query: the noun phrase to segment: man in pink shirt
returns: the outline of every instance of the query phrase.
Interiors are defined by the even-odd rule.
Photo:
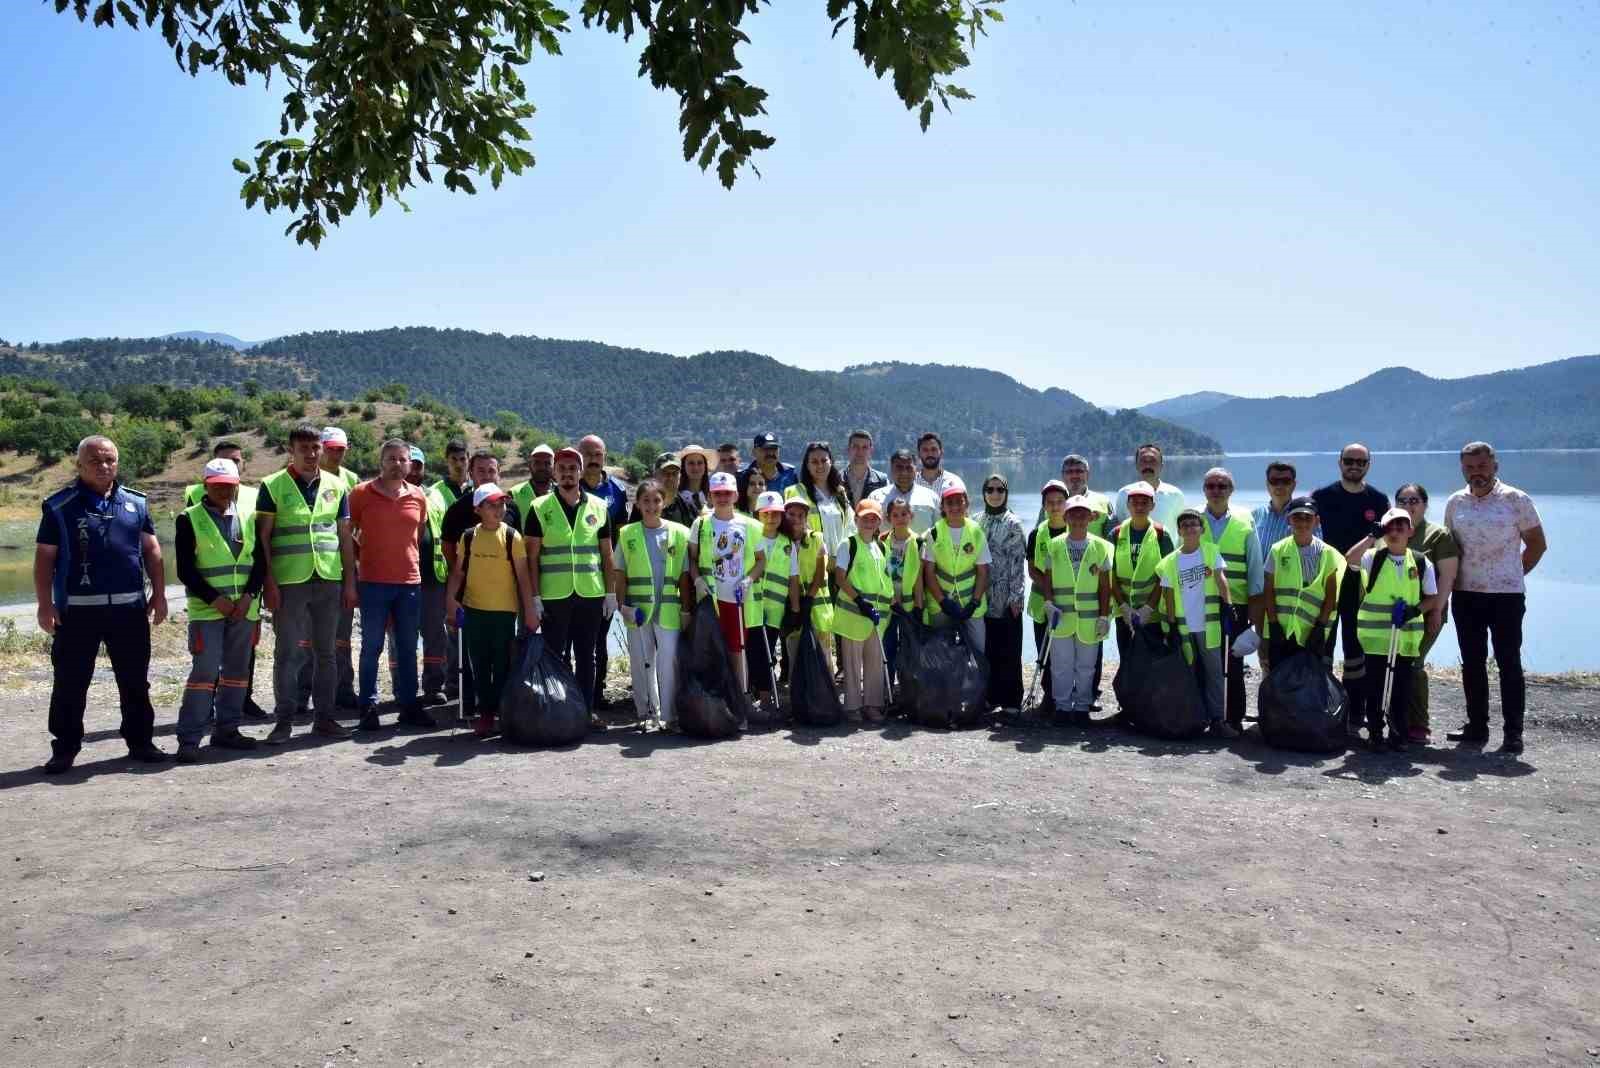
[[[362,631],[359,670],[360,731],[378,729],[376,689],[379,659],[383,651],[387,623],[393,623],[395,701],[400,707],[399,723],[431,728],[436,725],[417,699],[417,646],[420,621],[420,532],[428,517],[425,492],[406,481],[410,460],[410,445],[398,439],[390,439],[381,445],[379,477],[357,485],[350,493],[350,519],[358,545],[358,589]]]
[[[1452,602],[1462,665],[1467,721],[1462,729],[1448,734],[1447,739],[1479,747],[1487,742],[1489,697],[1487,663],[1490,637],[1500,677],[1504,737],[1500,753],[1522,754],[1526,690],[1521,660],[1522,622],[1525,611],[1525,575],[1533,570],[1548,548],[1538,512],[1528,494],[1498,480],[1498,462],[1493,449],[1487,442],[1472,442],[1461,448],[1461,469],[1467,484],[1448,499],[1443,522],[1459,542],[1461,553]]]

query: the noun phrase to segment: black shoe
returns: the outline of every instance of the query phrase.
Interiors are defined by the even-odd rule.
[[[356,727],[357,731],[369,732],[379,730],[381,726],[376,707],[367,707],[362,713]]]
[[[170,757],[167,753],[149,742],[139,746],[131,746],[129,750],[129,758],[142,763],[154,764],[164,762]]]
[[[425,693],[420,700],[420,704],[426,707],[436,706],[448,703],[452,699],[448,698],[442,693],[436,691]]]
[[[57,775],[62,774],[71,769],[75,761],[75,755],[55,754],[42,765],[42,771],[48,775]]]
[[[259,723],[273,722],[275,718],[252,699],[247,701],[242,713],[242,720],[246,722]]]
[[[1499,753],[1510,755],[1521,755],[1524,751],[1524,744],[1521,736],[1507,736],[1498,750]]]
[[[1469,725],[1455,731],[1448,732],[1445,738],[1449,741],[1461,743],[1467,745],[1483,746],[1488,742],[1488,733],[1486,729],[1476,729]]]
[[[419,704],[414,704],[403,707],[398,717],[398,723],[402,725],[414,726],[429,729],[435,729],[438,725],[432,716]]]
[[[213,732],[210,739],[210,745],[215,748],[221,748],[230,750],[247,751],[257,749],[259,742],[255,739],[243,734],[236,729],[219,732]]]
[[[201,755],[198,743],[184,743],[179,745],[175,759],[176,763],[184,765],[193,765],[201,762]]]

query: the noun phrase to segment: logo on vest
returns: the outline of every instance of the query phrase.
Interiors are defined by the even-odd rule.
[[[598,525],[598,517],[591,513],[590,513],[585,516],[585,524],[591,528]]]
[[[975,553],[975,545],[969,542],[963,545],[962,550],[966,554],[971,555]]]
[[[322,491],[321,498],[324,502],[329,502],[335,499],[336,494],[333,489],[327,489]]]

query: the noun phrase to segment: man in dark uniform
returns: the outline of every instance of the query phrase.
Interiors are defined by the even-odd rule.
[[[118,483],[118,449],[107,437],[95,435],[81,441],[76,455],[77,480],[45,500],[36,540],[34,575],[39,627],[52,637],[53,684],[49,712],[53,754],[42,769],[49,775],[70,770],[82,745],[86,699],[101,644],[106,644],[119,693],[122,735],[132,759],[147,763],[161,763],[168,755],[153,744],[154,714],[149,697],[150,627],[161,623],[167,616],[162,555],[144,496]],[[153,586],[148,600],[144,588],[147,573]]]

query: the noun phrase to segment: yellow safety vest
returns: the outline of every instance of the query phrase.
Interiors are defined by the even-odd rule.
[[[1065,532],[1067,528],[1064,524],[1059,530],[1051,530],[1047,520],[1036,527],[1032,557],[1033,568],[1048,574],[1050,566],[1050,542],[1055,535]],[[1035,585],[1030,591],[1026,608],[1029,618],[1038,623],[1045,623],[1045,590]]]
[[[932,539],[934,551],[934,568],[943,596],[954,599],[964,608],[972,602],[976,586],[977,560],[986,546],[984,534],[977,524],[969,519],[961,526],[961,541],[957,546],[947,520],[941,517],[926,537]],[[986,615],[987,601],[986,596],[978,602],[974,617]],[[929,619],[939,613],[937,605],[928,604]]]
[[[1202,524],[1201,542],[1216,545],[1221,558],[1227,563],[1227,578],[1230,595],[1234,604],[1244,604],[1248,597],[1248,541],[1255,536],[1252,516],[1248,511],[1230,508],[1228,518],[1220,542],[1212,538],[1209,514]]]
[[[433,570],[437,581],[444,584],[448,579],[448,562],[443,552],[442,533],[443,518],[448,506],[445,496],[446,491],[440,488],[440,484],[436,483],[423,492],[426,504],[428,529],[431,541]]]
[[[313,506],[307,505],[294,475],[286,467],[263,480],[262,488],[269,492],[277,508],[270,539],[272,576],[279,585],[292,585],[307,582],[314,576],[330,581],[342,581],[343,574],[339,543],[338,524],[341,503],[349,492],[347,482],[335,476],[320,474]]]
[[[701,576],[714,583],[713,574],[717,555],[714,540],[713,514],[705,514],[696,520],[696,529],[690,533],[697,538],[697,567]],[[755,557],[759,543],[765,537],[761,522],[736,511],[731,521],[741,523],[746,528],[741,575],[749,576],[755,567]],[[763,602],[757,586],[752,585],[743,604],[743,618],[746,627],[763,626],[764,616]]]
[[[1113,551],[1109,542],[1092,534],[1086,535],[1086,546],[1078,567],[1073,567],[1067,537],[1063,534],[1048,538],[1048,565],[1045,569],[1050,581],[1052,603],[1060,610],[1061,616],[1051,635],[1058,638],[1073,637],[1086,644],[1098,644],[1097,621],[1100,617],[1100,583],[1111,564]]]
[[[785,535],[780,533],[774,537],[772,549],[767,555],[765,570],[759,589],[759,602],[761,606],[763,625],[770,627],[780,627],[787,607],[791,567],[790,552],[793,542]]]
[[[243,594],[249,574],[252,569],[257,536],[254,511],[244,511],[236,502],[236,515],[241,535],[240,555],[235,557],[226,538],[222,534],[210,512],[203,504],[195,504],[185,510],[195,537],[195,561],[198,572],[222,596],[237,601]],[[189,619],[193,621],[219,620],[223,618],[208,602],[192,595],[187,598]],[[260,599],[253,598],[246,618],[252,620],[260,619]]]
[[[1338,573],[1344,567],[1344,560],[1332,547],[1324,544],[1317,573],[1307,583],[1302,570],[1300,547],[1291,535],[1277,541],[1270,550],[1274,563],[1274,581],[1273,600],[1277,624],[1286,638],[1303,644],[1318,621],[1323,604],[1327,577]],[[1337,618],[1336,612],[1327,622],[1330,627]]]
[[[1148,526],[1135,555],[1129,530],[1130,519],[1117,528],[1114,555],[1114,592],[1120,587],[1128,602],[1135,608],[1142,608],[1149,604],[1151,595],[1158,585],[1156,570],[1162,558],[1159,546],[1162,527],[1152,520]]]
[[[625,525],[618,533],[618,544],[624,559],[626,584],[623,601],[623,617],[626,627],[636,627],[634,608],[643,608],[647,623],[653,621],[665,630],[676,631],[681,629],[681,606],[679,594],[679,581],[687,557],[688,529],[675,522],[663,520],[661,524],[667,533],[662,550],[662,598],[657,611],[652,567],[642,521]]]
[[[798,576],[802,600],[808,596],[807,592],[821,560],[825,559],[822,534],[809,530],[807,536],[800,544],[798,550]],[[813,601],[811,619],[814,631],[820,636],[833,634],[835,619],[835,610],[828,593],[829,585],[826,576]]]
[[[561,500],[554,491],[533,502],[533,512],[538,516],[541,530],[541,543],[538,558],[540,597],[547,600],[561,600],[573,596],[591,599],[604,597],[605,586],[600,553],[599,534],[608,517],[605,501],[583,492],[573,523],[569,525]]]
[[[1221,648],[1222,642],[1222,602],[1212,575],[1207,575],[1204,587],[1204,628],[1202,646],[1207,649]],[[1173,597],[1173,609],[1179,634],[1186,637],[1190,634],[1181,591],[1179,587],[1178,559],[1183,550],[1175,549],[1158,564],[1157,573],[1165,577]],[[1199,547],[1204,566],[1214,572],[1219,565],[1220,555],[1215,545],[1201,542]],[[1186,657],[1193,657],[1185,642]]]
[[[853,599],[841,590],[837,599],[834,622],[835,632],[844,638],[856,641],[866,641],[871,635],[875,627],[863,609],[863,602],[879,612],[879,620],[875,628],[880,636],[886,631],[890,621],[893,587],[885,551],[877,542],[867,542],[853,534],[849,540],[851,555],[847,576],[858,597]]]
[[[1387,658],[1393,607],[1397,600],[1412,608],[1419,608],[1422,598],[1423,557],[1407,548],[1404,565],[1396,567],[1390,559],[1387,547],[1379,544],[1373,563],[1378,578],[1365,593],[1357,614],[1358,643],[1368,656]],[[1420,655],[1424,631],[1424,620],[1420,614],[1400,625],[1396,655],[1413,658]],[[1369,580],[1363,574],[1360,578],[1365,587]]]

